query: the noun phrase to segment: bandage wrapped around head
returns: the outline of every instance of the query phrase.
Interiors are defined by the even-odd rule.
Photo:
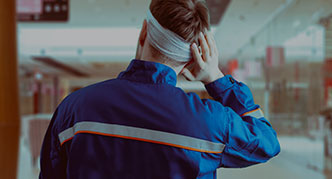
[[[187,42],[181,37],[177,34],[163,27],[159,23],[154,17],[149,8],[147,15],[147,38],[152,46],[158,50],[159,52],[168,57],[177,61],[182,62],[189,62],[192,56],[191,53],[190,46],[191,44]]]

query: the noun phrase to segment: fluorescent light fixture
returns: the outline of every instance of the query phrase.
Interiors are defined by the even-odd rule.
[[[115,46],[119,47],[124,46],[126,47],[131,46],[136,46],[139,35],[140,29],[136,28],[59,28],[55,29],[37,28],[21,28],[19,31],[19,43],[20,47],[32,47],[45,47],[43,48],[52,47],[81,47],[108,46],[110,47]]]
[[[83,54],[84,56],[88,55],[89,56],[110,56],[114,57],[118,56],[122,57],[123,56],[134,57],[136,53],[136,51],[135,50],[129,51],[129,50],[127,51],[124,50],[120,51],[84,51]]]

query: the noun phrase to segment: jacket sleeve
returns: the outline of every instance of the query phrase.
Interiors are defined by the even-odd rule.
[[[66,177],[66,159],[65,152],[60,150],[64,150],[65,149],[60,149],[60,143],[58,137],[56,123],[59,121],[60,115],[59,109],[57,109],[54,114],[48,128],[45,136],[44,139],[41,151],[40,164],[40,168],[41,168],[40,172],[39,179],[56,179],[61,178],[65,179]]]
[[[220,121],[227,127],[223,127],[227,131],[221,131],[222,136],[226,136],[225,143],[225,147],[221,157],[221,162],[220,167],[234,168],[245,167],[256,164],[265,162],[276,155],[280,152],[280,147],[276,133],[269,122],[265,118],[258,104],[255,104],[250,89],[245,84],[238,82],[229,75],[228,75],[205,86],[209,94],[222,105],[214,105],[215,109],[213,113],[214,117],[226,119],[225,121]]]

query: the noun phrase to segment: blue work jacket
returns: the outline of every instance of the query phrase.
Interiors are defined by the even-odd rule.
[[[265,162],[279,153],[280,149],[276,134],[271,125],[264,117],[259,105],[255,104],[250,90],[245,84],[238,82],[229,75],[223,77],[205,86],[207,91],[214,100],[208,99],[201,99],[196,93],[186,93],[181,89],[176,87],[177,75],[171,68],[159,63],[137,60],[133,60],[127,69],[116,78],[92,85],[79,90],[66,97],[58,107],[53,116],[43,142],[41,154],[41,179],[108,179],[112,178],[121,179],[133,178],[152,179],[171,179],[216,178],[216,169],[220,167],[245,167],[255,164]]]

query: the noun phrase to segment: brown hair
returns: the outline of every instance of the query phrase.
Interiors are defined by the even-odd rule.
[[[209,16],[208,9],[204,0],[152,0],[150,6],[150,10],[153,15],[163,27],[172,31],[177,34],[190,43],[194,43],[194,42],[198,44],[199,33],[205,30],[205,29],[209,29],[210,24],[209,21]],[[157,58],[164,58],[169,59],[162,54],[157,50],[151,47],[152,51],[152,55]]]

